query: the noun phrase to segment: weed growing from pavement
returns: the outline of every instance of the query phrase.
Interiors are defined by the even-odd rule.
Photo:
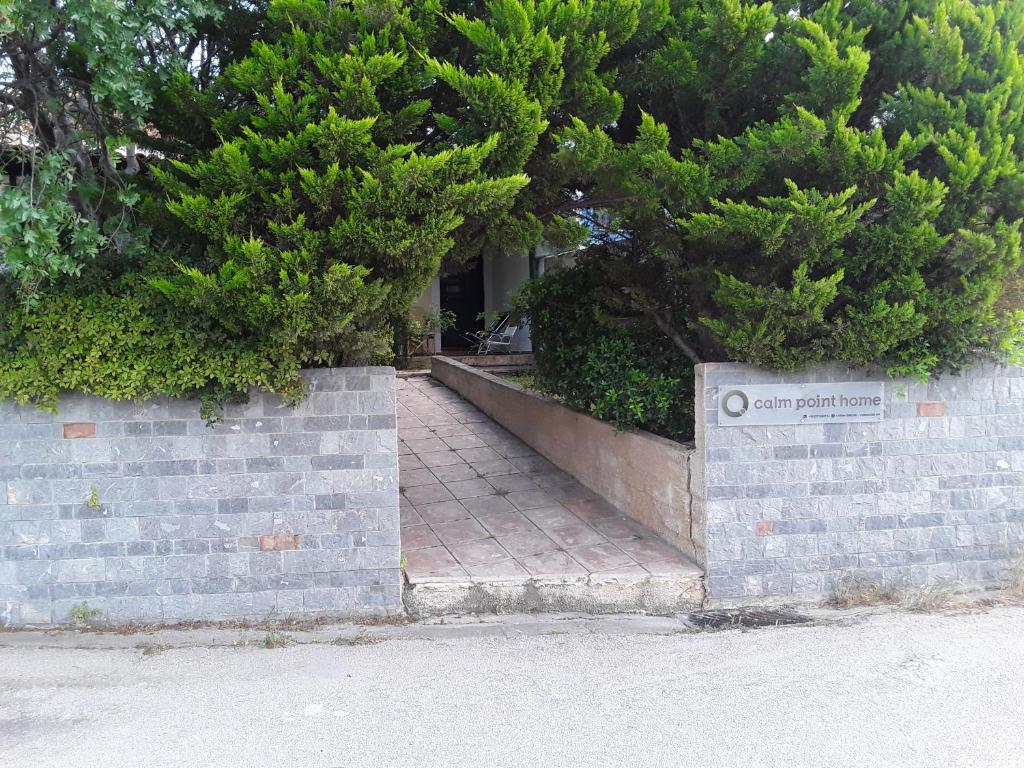
[[[137,644],[136,648],[140,650],[143,656],[152,656],[157,655],[167,650],[169,650],[171,646],[163,644],[143,642]]]
[[[838,582],[829,603],[833,607],[843,609],[892,604],[899,604],[903,596],[901,590],[896,587],[879,585],[845,579]]]
[[[886,586],[852,580],[842,580],[837,585],[829,603],[832,608],[843,609],[889,605],[922,612],[946,609],[956,604],[956,590],[952,584],[939,584],[922,587],[912,587]]]
[[[98,493],[97,488],[93,485],[89,496],[85,501],[83,506],[98,513],[101,510],[102,506]]]
[[[940,610],[951,607],[954,603],[955,591],[951,585],[933,585],[915,590],[908,591],[904,596],[902,602],[909,610],[925,612],[929,611]]]
[[[273,631],[266,634],[260,644],[264,648],[268,649],[281,648],[285,647],[294,643],[295,641],[294,637],[289,634]]]
[[[339,636],[331,641],[331,645],[338,646],[357,646],[377,644],[383,642],[385,638],[364,632],[360,632],[353,636]]]
[[[1017,595],[1024,596],[1024,558],[1023,558],[1010,568],[1008,590]]]
[[[102,610],[91,608],[85,600],[82,603],[74,605],[68,610],[68,616],[75,625],[82,626],[89,625],[99,621],[102,616]]]

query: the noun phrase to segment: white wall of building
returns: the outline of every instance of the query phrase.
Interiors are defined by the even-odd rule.
[[[530,258],[528,252],[517,253],[500,253],[489,249],[484,252],[483,263],[485,310],[488,314],[488,326],[493,322],[493,315],[502,313],[508,310],[513,296],[520,286],[530,278]],[[521,327],[511,345],[511,351],[524,352],[533,351],[528,327]]]
[[[422,322],[432,311],[440,309],[440,281],[439,277],[435,277],[421,295],[413,304],[411,309],[413,316]],[[438,332],[434,334],[434,352],[440,352],[441,348],[441,334]]]

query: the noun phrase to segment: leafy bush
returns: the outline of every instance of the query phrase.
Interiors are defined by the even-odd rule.
[[[660,336],[648,333],[640,319],[616,316],[613,302],[601,294],[601,277],[597,269],[580,267],[570,270],[554,270],[526,284],[517,298],[517,312],[528,318],[538,361],[534,382],[539,389],[560,398],[566,404],[624,428],[642,428],[680,441],[693,437],[693,365]]]
[[[0,316],[0,397],[53,409],[61,391],[79,391],[111,399],[140,400],[159,394],[183,397],[202,396],[206,401],[205,414],[211,417],[218,402],[243,396],[250,387],[259,387],[297,400],[304,392],[296,358],[282,356],[269,339],[238,340],[201,315],[183,314],[160,294],[134,278],[97,290],[46,292],[33,307],[13,306]]]

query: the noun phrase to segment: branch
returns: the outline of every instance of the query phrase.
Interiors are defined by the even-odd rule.
[[[646,316],[651,319],[654,323],[686,357],[690,359],[695,365],[703,362],[692,346],[686,342],[671,324],[661,314],[651,307],[644,307],[643,311]]]

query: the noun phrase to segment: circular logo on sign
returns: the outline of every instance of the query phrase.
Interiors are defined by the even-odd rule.
[[[746,412],[749,406],[749,401],[747,396],[742,390],[731,390],[722,397],[722,409],[729,417],[740,417]]]

